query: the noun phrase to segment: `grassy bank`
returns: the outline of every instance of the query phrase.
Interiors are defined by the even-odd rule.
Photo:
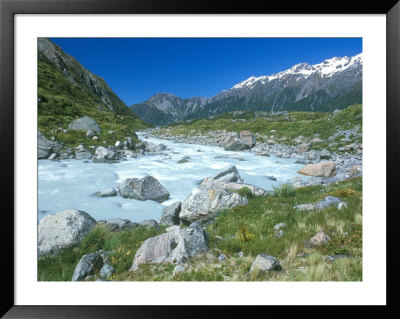
[[[209,132],[218,130],[237,131],[237,132],[246,130],[263,135],[257,139],[263,141],[270,139],[274,139],[283,144],[290,145],[295,144],[293,140],[297,137],[301,135],[310,139],[319,133],[319,138],[325,141],[318,143],[313,143],[310,149],[319,150],[325,148],[331,151],[335,151],[340,147],[355,142],[362,143],[361,137],[350,137],[350,141],[346,142],[342,141],[343,136],[339,136],[330,142],[325,140],[331,136],[340,131],[352,129],[359,124],[361,133],[362,123],[362,106],[358,104],[348,107],[336,114],[317,112],[291,112],[287,115],[283,114],[275,116],[268,114],[263,115],[258,111],[240,113],[236,112],[225,113],[210,119],[203,119],[182,123],[177,123],[165,128],[164,126],[157,131],[160,134],[167,132],[176,136],[181,134],[190,136],[202,134],[203,135]],[[329,145],[336,142],[336,145]],[[270,133],[275,130],[276,132]]]
[[[337,280],[342,281],[362,281],[362,178],[357,178],[327,186],[315,186],[293,189],[287,187],[276,190],[275,195],[267,197],[255,197],[248,195],[249,204],[224,211],[206,230],[209,235],[210,253],[198,256],[189,261],[185,272],[173,279],[172,274],[175,265],[166,264],[154,265],[150,264],[140,266],[138,271],[129,271],[135,253],[145,239],[152,237],[163,232],[162,228],[158,230],[141,228],[118,232],[110,232],[97,226],[78,247],[72,248],[55,257],[46,257],[38,260],[38,279],[42,281],[70,281],[74,268],[82,255],[101,249],[113,252],[110,256],[111,263],[115,268],[114,280],[136,280],[154,281],[161,280],[194,281],[209,280],[213,281],[226,280],[244,281],[252,280],[302,281],[306,280],[317,281]],[[265,274],[248,272],[256,254],[267,254],[277,257],[282,266],[282,271]],[[321,211],[299,212],[292,207],[304,203],[315,203],[328,195],[338,196],[347,204],[347,208],[339,210],[335,207],[330,207]],[[331,241],[321,246],[309,249],[304,247],[304,242],[322,230],[331,237]],[[283,235],[277,238],[274,226],[279,223],[286,223]],[[326,260],[327,255],[347,255],[333,262]],[[227,257],[220,262],[217,258],[221,253]],[[238,256],[239,251],[243,253],[243,257]]]

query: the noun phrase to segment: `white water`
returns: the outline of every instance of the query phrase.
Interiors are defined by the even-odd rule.
[[[183,201],[201,179],[215,174],[235,165],[245,182],[270,190],[295,176],[303,176],[296,173],[303,165],[294,163],[295,159],[285,159],[272,157],[256,156],[250,152],[230,152],[218,147],[179,143],[153,138],[145,139],[155,144],[163,143],[168,149],[161,154],[153,155],[141,155],[135,158],[113,164],[99,163],[84,163],[84,160],[65,160],[58,162],[46,160],[38,160],[38,220],[49,214],[53,214],[67,209],[74,208],[85,211],[97,220],[103,219],[118,218],[128,219],[134,222],[139,222],[146,219],[160,219],[162,208],[178,201]],[[151,175],[158,179],[170,193],[170,199],[160,204],[152,200],[143,201],[128,199],[118,196],[102,198],[91,196],[97,191],[110,187],[117,189],[117,184],[127,178],[140,177]],[[190,156],[189,162],[181,164],[175,163],[185,156]],[[276,176],[277,181],[272,181],[265,176]],[[138,134],[142,139],[144,135]]]

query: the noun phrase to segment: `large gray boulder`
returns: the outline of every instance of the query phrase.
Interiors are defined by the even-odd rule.
[[[128,178],[118,185],[118,189],[122,197],[141,200],[154,200],[160,203],[164,201],[169,198],[169,193],[163,185],[161,185],[157,179],[151,176],[147,176],[139,179],[137,178]]]
[[[90,130],[99,134],[101,133],[101,131],[100,127],[95,121],[95,120],[88,116],[84,116],[73,121],[69,124],[68,129],[73,130],[82,130],[86,131]]]
[[[244,205],[248,203],[247,199],[236,193],[218,188],[197,188],[192,191],[182,204],[182,209],[179,215],[180,221],[187,225],[195,221],[202,223],[207,223],[213,220],[224,209],[228,209],[240,205]]]
[[[53,148],[53,143],[48,140],[39,130],[38,132],[38,138],[37,153],[38,159],[47,159],[51,155]]]
[[[179,201],[167,207],[163,208],[162,212],[162,216],[160,220],[160,225],[166,225],[170,226],[175,225],[179,225],[180,221],[179,216],[179,214],[181,210],[181,204],[183,204]]]
[[[48,254],[57,254],[62,250],[79,244],[82,240],[91,230],[96,224],[96,220],[91,217],[88,213],[74,209],[70,209],[53,215],[49,215],[40,220],[38,228],[38,258]]]
[[[71,281],[84,281],[87,276],[92,276],[96,273],[100,272],[103,266],[103,260],[99,253],[91,253],[83,256],[82,257],[76,266]]]
[[[138,269],[139,265],[149,263],[167,263],[180,264],[186,262],[191,257],[200,252],[208,250],[208,242],[207,235],[201,226],[197,223],[193,223],[188,228],[175,230],[147,239],[141,246],[136,253],[130,270],[134,270]]]
[[[239,183],[243,181],[236,167],[237,166],[232,166],[226,170],[215,175],[210,178],[217,181],[228,182],[239,182]]]
[[[241,139],[231,137],[227,142],[224,147],[225,150],[230,151],[237,151],[246,150],[250,148],[249,145],[242,141]]]

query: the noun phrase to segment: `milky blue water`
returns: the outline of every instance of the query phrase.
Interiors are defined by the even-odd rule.
[[[163,143],[169,149],[156,155],[141,155],[135,158],[113,164],[99,163],[84,163],[84,160],[63,160],[59,162],[44,160],[38,160],[38,220],[45,216],[73,208],[85,211],[97,220],[115,218],[122,218],[137,222],[147,219],[160,219],[162,208],[178,201],[183,201],[192,190],[196,187],[199,180],[215,174],[235,165],[245,182],[270,190],[296,176],[305,177],[296,173],[303,165],[294,163],[295,159],[285,159],[274,157],[256,156],[252,153],[247,151],[239,152],[226,151],[222,148],[202,145],[178,143],[171,141],[149,138],[145,139],[143,134],[137,134],[143,139],[156,145]],[[117,184],[127,178],[142,177],[147,175],[153,175],[170,192],[170,199],[160,204],[152,200],[142,201],[131,199],[126,199],[120,196],[100,198],[91,195],[102,189],[110,187],[117,188]],[[189,162],[181,164],[176,163],[185,156],[190,156]],[[265,176],[275,176],[278,181],[272,181]]]

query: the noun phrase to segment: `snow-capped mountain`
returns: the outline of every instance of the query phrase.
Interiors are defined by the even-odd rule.
[[[182,99],[172,94],[160,93],[155,95],[143,103],[130,106],[144,121],[156,125],[161,125],[186,119],[206,117],[236,110],[258,110],[271,111],[294,110],[317,111],[327,111],[337,108],[343,108],[355,103],[362,103],[362,53],[352,57],[335,57],[314,65],[306,63],[299,63],[287,70],[271,75],[253,76],[210,98],[197,97],[186,99]]]

